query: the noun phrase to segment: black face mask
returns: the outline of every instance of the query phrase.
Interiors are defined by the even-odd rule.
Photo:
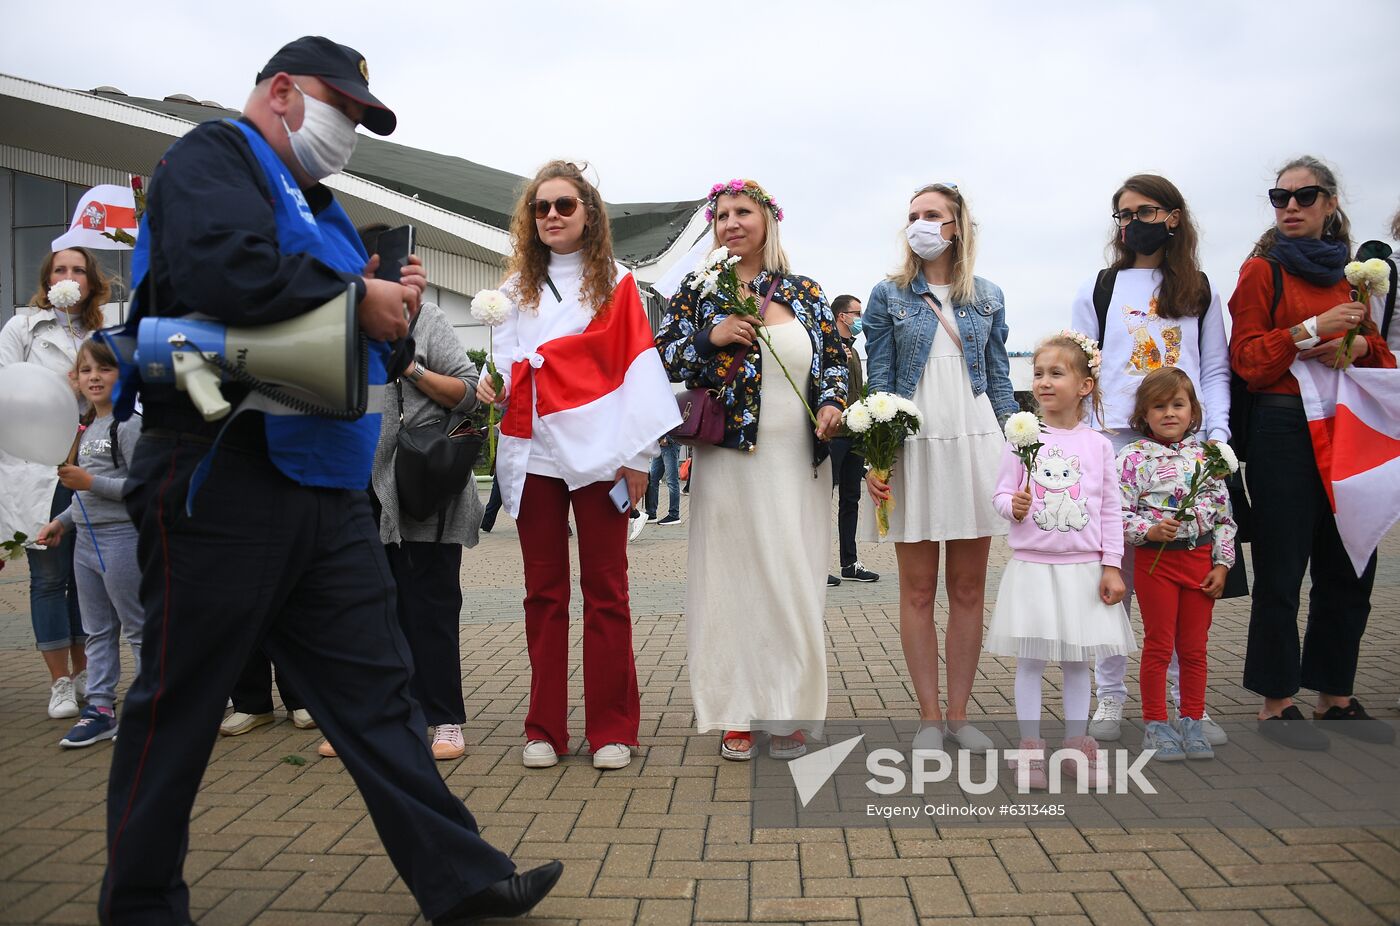
[[[1146,223],[1134,218],[1125,229],[1123,241],[1126,247],[1135,253],[1142,255],[1154,254],[1163,247],[1173,234],[1165,221],[1153,223]]]

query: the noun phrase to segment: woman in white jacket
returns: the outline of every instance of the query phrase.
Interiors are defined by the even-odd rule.
[[[49,254],[40,266],[37,289],[30,302],[34,311],[11,318],[0,332],[0,368],[19,361],[37,364],[65,375],[74,383],[74,366],[79,344],[104,323],[102,309],[112,291],[93,252],[74,247]],[[26,551],[30,574],[30,608],[36,643],[52,675],[48,716],[57,719],[79,716],[78,699],[85,695],[86,659],[73,568],[73,534],[68,532],[58,546],[48,549],[29,547]],[[73,491],[59,483],[56,468],[24,461],[0,451],[0,530],[0,538],[12,539],[18,531],[34,539],[41,527],[69,506]],[[50,287],[68,279],[79,287],[79,302],[67,308],[57,308],[49,300]]]

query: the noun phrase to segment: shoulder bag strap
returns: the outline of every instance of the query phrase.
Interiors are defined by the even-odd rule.
[[[922,294],[922,298],[929,306],[935,314],[944,330],[948,333],[958,347],[959,351],[963,353],[963,347],[961,334],[940,309],[936,301],[929,294]]]
[[[744,359],[751,348],[747,346],[735,352],[734,361],[724,379],[723,384],[727,386],[731,384],[736,377]],[[759,308],[760,319],[766,318],[766,311],[778,287],[779,275],[774,273]]]

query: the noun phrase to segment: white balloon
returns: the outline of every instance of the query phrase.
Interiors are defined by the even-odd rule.
[[[78,400],[65,376],[35,363],[19,362],[0,368],[0,449],[26,461],[56,466],[66,462],[77,434],[80,412]]]

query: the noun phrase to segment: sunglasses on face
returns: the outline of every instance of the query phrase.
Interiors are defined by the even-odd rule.
[[[552,207],[559,216],[567,218],[573,214],[582,202],[576,197],[565,195],[554,200],[538,199],[532,200],[530,204],[533,209],[536,219],[543,219],[548,216]]]
[[[1304,208],[1312,206],[1316,201],[1319,195],[1327,192],[1323,187],[1316,185],[1309,185],[1292,190],[1273,188],[1268,191],[1268,197],[1272,206],[1277,209],[1283,209],[1287,207],[1290,199],[1296,199],[1299,207]]]

